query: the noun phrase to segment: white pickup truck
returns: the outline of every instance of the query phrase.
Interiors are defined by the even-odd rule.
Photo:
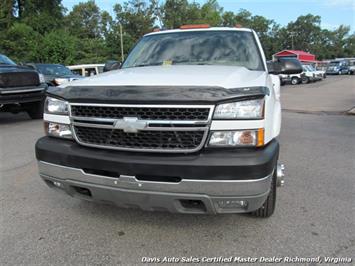
[[[279,161],[279,136],[281,124],[280,86],[278,74],[300,73],[302,69],[298,61],[291,60],[266,64],[265,56],[256,33],[252,30],[243,28],[211,28],[205,25],[194,25],[175,30],[168,30],[147,34],[137,43],[119,69],[54,88],[49,89],[45,106],[44,122],[47,135],[36,142],[36,152],[40,176],[52,188],[65,192],[74,197],[147,210],[166,211],[182,213],[251,213],[259,217],[269,217],[274,212],[276,199],[276,187],[283,183],[283,169]]]

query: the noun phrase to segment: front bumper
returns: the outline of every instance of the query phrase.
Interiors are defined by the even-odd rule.
[[[43,100],[45,96],[45,92],[47,88],[47,84],[41,84],[41,85],[34,87],[30,87],[8,88],[1,88],[0,91],[0,105],[12,104],[25,103],[42,101]]]
[[[250,212],[259,208],[267,198],[269,192],[274,169],[277,161],[279,147],[277,141],[273,141],[263,149],[238,151],[239,152],[223,151],[197,154],[193,155],[174,155],[144,154],[112,151],[83,147],[72,141],[63,140],[44,137],[36,143],[36,152],[40,175],[49,186],[65,192],[74,197],[90,200],[113,203],[122,207],[134,207],[146,210],[161,210],[182,213],[229,213]]]

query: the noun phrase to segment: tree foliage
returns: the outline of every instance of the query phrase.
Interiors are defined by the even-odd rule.
[[[273,20],[254,14],[242,8],[238,12],[224,11],[217,0],[207,0],[202,4],[188,0],[127,0],[122,4],[117,4],[113,7],[114,12],[112,17],[108,12],[100,10],[94,0],[79,3],[69,12],[64,8],[60,0],[0,0],[0,52],[5,54],[19,62],[33,61],[69,64],[90,63],[101,63],[108,59],[115,59],[120,60],[121,46],[121,37],[120,28],[122,28],[123,48],[125,56],[139,38],[156,27],[167,29],[177,28],[185,24],[198,24],[205,23],[214,26],[224,26],[233,27],[238,24],[254,29],[259,36],[267,57],[271,58],[272,54],[284,49],[294,49],[307,51],[316,54],[319,59],[330,59],[336,57],[355,57],[355,33],[351,33],[349,26],[342,25],[333,30],[321,29],[321,17],[310,14],[303,15],[284,26],[279,25]]]

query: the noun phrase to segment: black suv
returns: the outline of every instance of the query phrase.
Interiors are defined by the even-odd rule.
[[[26,111],[32,119],[37,119],[42,118],[43,108],[43,103],[45,92],[47,85],[45,84],[43,76],[34,70],[24,66],[20,66],[4,55],[0,54],[0,112],[8,112],[17,113],[21,111]]]

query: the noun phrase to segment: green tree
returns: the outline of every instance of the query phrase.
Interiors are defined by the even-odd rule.
[[[143,35],[148,32],[152,31],[156,19],[154,15],[155,13],[155,2],[151,0],[148,4],[143,0],[131,0],[127,2],[124,2],[123,6],[119,4],[114,5],[114,10],[116,15],[115,32],[118,33],[119,26],[117,25],[121,24],[123,28],[125,33],[131,36],[133,40],[138,40]]]
[[[201,10],[201,17],[200,22],[208,24],[212,26],[220,26],[222,23],[222,18],[223,8],[220,7],[217,1],[218,0],[209,0],[204,4],[202,5]]]
[[[161,14],[160,14],[163,27],[169,29],[177,28],[184,24],[186,24],[186,21],[192,19],[190,18],[192,11],[191,13],[192,5],[197,5],[193,3],[189,4],[187,0],[167,0],[161,7]]]
[[[18,16],[18,20],[26,24],[31,27],[40,34],[44,34],[48,32],[61,26],[63,15],[65,10],[61,3],[62,0],[48,0],[44,1],[40,0],[15,0],[15,12]]]
[[[66,20],[66,24],[68,29],[71,34],[79,38],[97,38],[101,37],[101,15],[99,7],[96,5],[95,1],[91,0],[87,2],[82,2],[74,6],[72,11],[67,15]]]
[[[19,63],[20,62],[36,61],[40,58],[39,54],[39,50],[40,50],[38,46],[41,42],[42,36],[27,25],[22,23],[15,23],[4,33],[4,38],[1,42],[1,48],[2,52],[10,56],[14,60]]]
[[[298,50],[311,51],[314,44],[319,40],[321,31],[321,27],[320,26],[321,20],[320,16],[315,16],[311,14],[306,14],[308,15],[298,17],[295,22],[291,22],[287,25],[286,29],[289,34],[288,38],[291,42],[291,48]]]
[[[41,62],[66,64],[67,65],[76,63],[78,58],[77,54],[80,49],[78,45],[78,38],[74,37],[67,32],[63,30],[57,30],[49,33],[45,35],[42,42],[41,41],[40,60]]]
[[[13,22],[14,20],[14,11],[15,1],[13,0],[1,0],[0,3],[0,35],[2,31],[9,28]]]

